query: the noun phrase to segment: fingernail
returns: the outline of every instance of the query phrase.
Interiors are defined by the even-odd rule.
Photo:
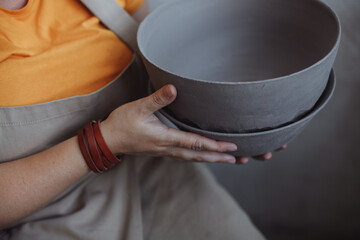
[[[173,87],[172,87],[169,85],[167,85],[164,90],[164,94],[166,98],[170,100],[172,99],[174,94]]]
[[[264,157],[266,161],[267,160],[268,160],[272,158],[272,154],[271,153],[267,153],[267,155],[266,153]]]
[[[227,162],[234,164],[236,163],[236,159],[232,156],[226,156],[225,159]]]
[[[227,147],[227,151],[236,151],[237,150],[237,146],[235,145],[230,145]]]
[[[248,163],[249,159],[247,158],[243,158],[239,161],[243,164],[244,164]]]
[[[233,164],[237,163],[236,162],[236,159],[231,159],[233,160],[229,160],[228,163]]]

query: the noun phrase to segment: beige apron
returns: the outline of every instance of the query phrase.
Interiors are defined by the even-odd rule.
[[[158,158],[125,156],[123,162],[109,172],[99,175],[90,173],[74,184],[45,207],[29,216],[11,227],[0,231],[0,239],[42,239],[46,240],[69,239],[124,239],[135,240],[152,239],[156,240],[213,239],[264,239],[233,199],[217,183],[203,164],[185,163],[166,158]],[[147,75],[138,56],[136,55],[127,69],[114,80],[104,87],[93,93],[39,104],[15,107],[0,107],[0,162],[12,161],[44,150],[76,134],[78,130],[93,119],[105,118],[114,108],[145,95]],[[85,0],[84,4],[91,10],[113,31],[130,46],[135,50],[136,46],[135,36],[137,25],[114,0],[100,1]]]

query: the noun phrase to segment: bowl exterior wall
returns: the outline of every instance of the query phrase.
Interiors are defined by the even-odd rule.
[[[256,156],[264,154],[269,152],[273,152],[274,150],[279,148],[285,144],[289,144],[293,140],[303,131],[311,119],[298,125],[292,129],[289,128],[272,134],[265,134],[261,136],[253,136],[241,138],[237,138],[234,142],[234,139],[224,136],[223,137],[217,136],[211,136],[211,134],[202,134],[203,136],[215,139],[219,141],[233,142],[238,146],[238,150],[235,152],[231,152],[231,154],[237,157],[242,156]]]
[[[143,61],[145,65],[151,81],[155,90],[157,90],[163,86],[170,83],[176,87],[178,94],[177,99],[168,107],[177,119],[185,123],[193,124],[201,129],[212,131],[237,133],[252,132],[275,128],[294,121],[300,118],[310,111],[320,97],[325,88],[336,56],[338,44],[335,49],[319,63],[307,69],[297,73],[277,79],[260,81],[247,83],[219,83],[200,81],[180,77],[159,68],[148,61],[143,56]]]
[[[186,131],[192,132],[208,138],[210,138],[219,141],[231,142],[237,145],[238,147],[237,151],[229,153],[237,157],[242,156],[254,156],[261,155],[265,153],[274,151],[284,145],[289,143],[297,137],[301,133],[312,118],[309,118],[294,126],[290,128],[281,129],[281,130],[269,133],[265,132],[261,134],[250,136],[247,135],[243,136],[239,135],[235,137],[234,136],[230,136],[215,134],[210,133],[212,132],[205,132],[195,128],[191,128],[184,124],[176,120],[170,116],[162,110],[162,111],[156,113],[156,116],[164,123],[168,126],[173,128],[177,128]]]
[[[161,121],[169,127],[178,128],[204,136],[213,139],[221,141],[232,142],[238,146],[238,151],[229,153],[238,156],[251,156],[260,155],[274,150],[285,144],[289,143],[301,133],[309,122],[324,108],[331,98],[335,90],[336,82],[335,73],[332,71],[324,92],[317,102],[312,110],[305,116],[301,119],[291,124],[268,131],[252,133],[242,133],[232,134],[206,131],[201,129],[196,128],[180,121],[175,118],[164,109],[162,109],[158,112],[155,113]],[[148,89],[151,94],[151,84]]]

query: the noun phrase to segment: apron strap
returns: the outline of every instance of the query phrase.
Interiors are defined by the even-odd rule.
[[[101,20],[101,22],[105,25],[111,30],[121,39],[134,51],[138,49],[136,40],[137,32],[139,25],[120,5],[113,0],[81,0],[82,3],[94,14]]]

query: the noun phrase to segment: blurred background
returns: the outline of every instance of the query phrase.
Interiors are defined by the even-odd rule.
[[[273,159],[267,162],[257,162],[253,160],[244,166],[230,166],[218,164],[208,165],[218,179],[240,204],[267,238],[279,240],[346,239],[360,239],[360,0],[322,0],[327,4],[337,13],[342,24],[342,41],[334,68],[337,76],[337,85],[335,93],[330,102],[320,114],[316,116],[303,133],[283,152],[275,153]],[[148,0],[151,10],[162,4],[173,0]]]

